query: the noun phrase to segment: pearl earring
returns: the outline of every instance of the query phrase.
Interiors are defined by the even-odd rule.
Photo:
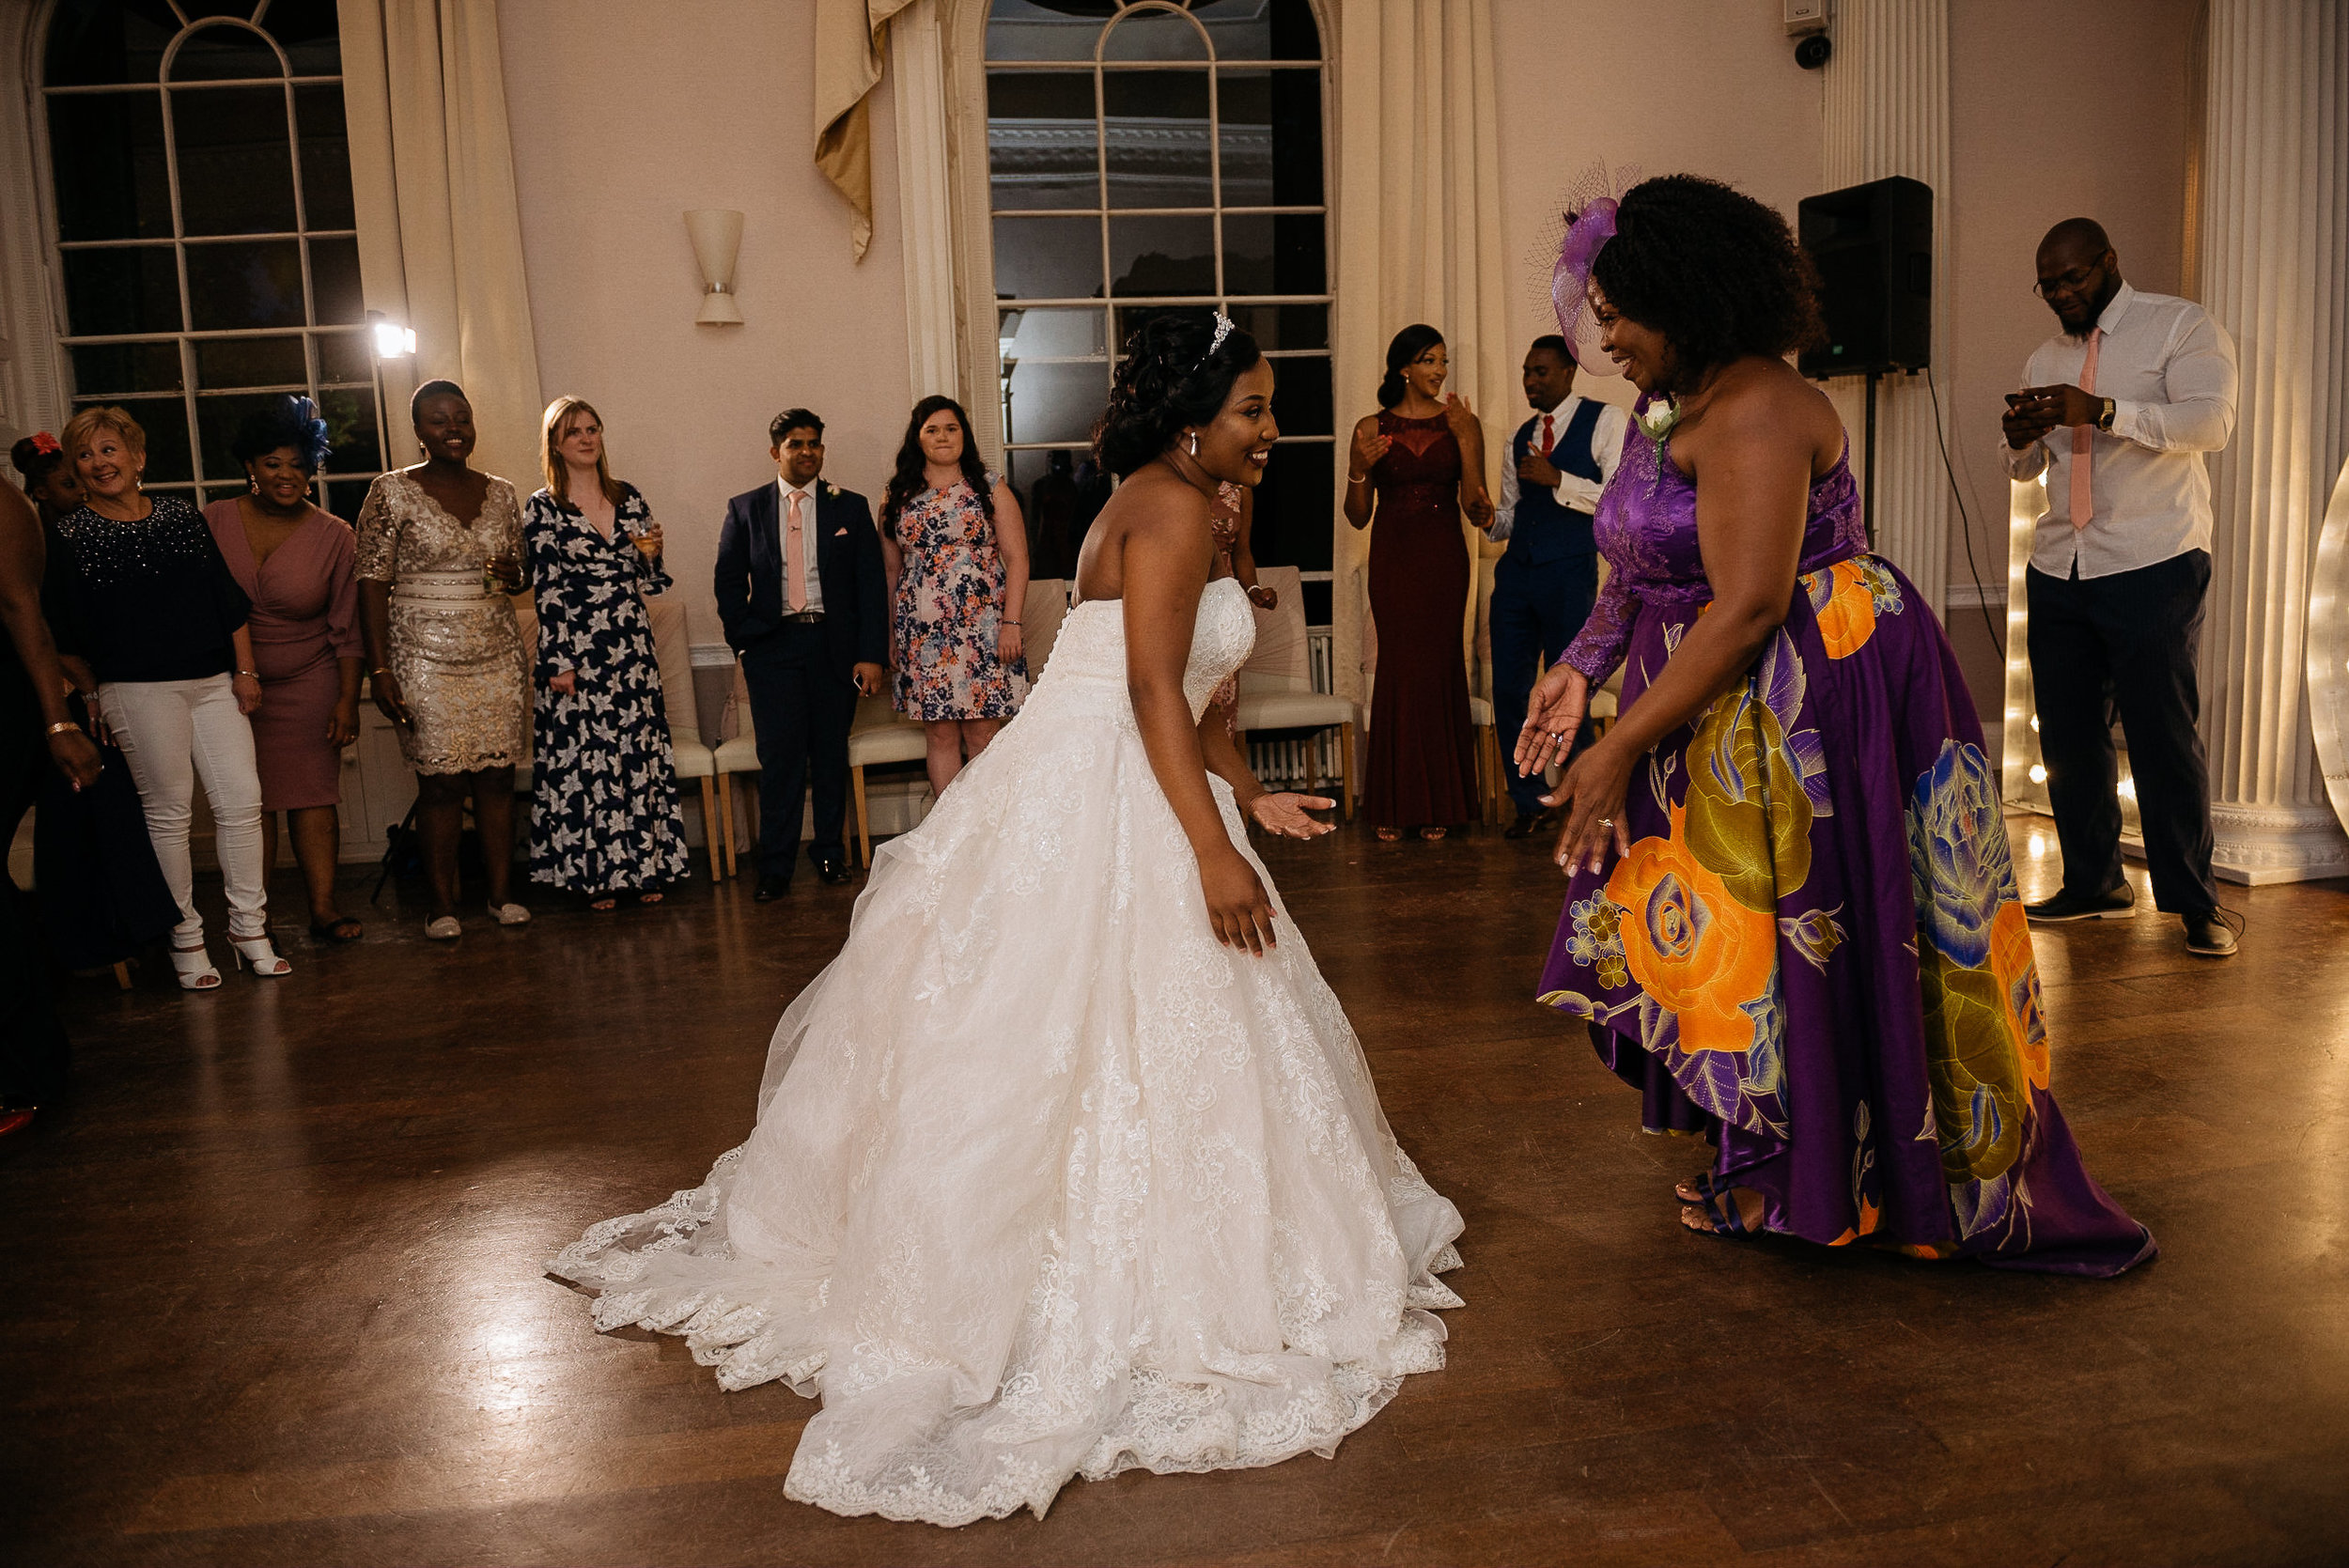
[[[1198,449],[1198,441],[1197,434],[1195,430],[1190,433],[1189,444],[1189,454],[1196,459]]]

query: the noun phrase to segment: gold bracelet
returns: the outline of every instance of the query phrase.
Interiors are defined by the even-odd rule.
[[[48,726],[47,735],[54,736],[68,733],[80,733],[78,725],[70,721],[53,722]]]

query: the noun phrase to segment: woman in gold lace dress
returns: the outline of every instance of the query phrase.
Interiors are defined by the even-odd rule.
[[[511,484],[468,467],[475,438],[471,405],[455,383],[432,380],[416,390],[411,411],[425,462],[377,478],[357,520],[359,595],[374,703],[397,729],[404,755],[418,776],[417,819],[432,897],[427,937],[446,940],[459,936],[458,850],[464,801],[471,795],[487,866],[489,913],[501,924],[522,924],[529,911],[510,899],[514,777],[528,729],[525,654],[508,595],[520,589],[521,511]]]

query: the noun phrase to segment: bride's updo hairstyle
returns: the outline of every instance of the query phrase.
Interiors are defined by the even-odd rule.
[[[1258,344],[1249,333],[1235,326],[1213,350],[1214,317],[1186,314],[1155,316],[1128,336],[1104,413],[1092,434],[1095,456],[1101,466],[1121,479],[1158,458],[1175,442],[1183,428],[1207,426],[1221,413],[1235,380],[1263,359]]]
[[[1779,211],[1719,181],[1687,174],[1644,179],[1622,196],[1615,229],[1592,262],[1592,276],[1615,312],[1662,334],[1677,360],[1674,379],[1684,390],[1709,369],[1750,356],[1777,357],[1812,345],[1823,334],[1814,270]]]

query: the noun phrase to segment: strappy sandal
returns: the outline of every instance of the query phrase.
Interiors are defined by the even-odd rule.
[[[1717,1186],[1718,1176],[1708,1171],[1689,1180],[1675,1184],[1674,1194],[1677,1200],[1684,1204],[1693,1205],[1703,1203],[1721,1189]]]
[[[1758,1233],[1747,1224],[1735,1196],[1736,1188],[1724,1188],[1708,1193],[1696,1206],[1702,1208],[1710,1222],[1709,1227],[1688,1225],[1684,1209],[1682,1223],[1688,1230],[1726,1239],[1750,1239]]]
[[[616,893],[605,893],[588,898],[586,906],[591,912],[601,914],[609,914],[616,911],[618,900]]]
[[[1430,844],[1439,842],[1445,839],[1448,833],[1448,828],[1439,825],[1422,827],[1418,831],[1418,835],[1422,841]]]
[[[174,946],[170,949],[172,964],[179,988],[191,991],[208,991],[219,988],[222,983],[221,976],[210,960],[204,945],[200,942],[195,948],[181,948]]]
[[[640,907],[658,906],[664,901],[664,893],[659,891],[639,891],[636,896],[636,901]]]
[[[1379,827],[1374,830],[1378,842],[1392,844],[1399,841],[1401,834],[1400,829],[1386,827]]]

